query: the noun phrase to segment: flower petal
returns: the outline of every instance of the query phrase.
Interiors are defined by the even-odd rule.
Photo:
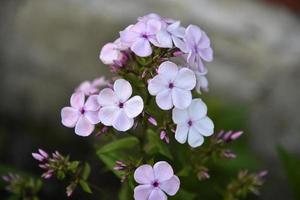
[[[133,119],[128,117],[125,112],[124,109],[120,109],[117,114],[112,124],[115,129],[119,131],[122,131],[123,132],[128,130],[133,126],[134,122],[134,120]]]
[[[186,123],[182,124],[177,125],[175,134],[175,138],[179,143],[184,144],[186,142],[188,134],[189,128]]]
[[[90,111],[95,111],[99,110],[100,106],[97,99],[98,97],[98,95],[91,95],[87,100],[84,106],[84,109]]]
[[[195,121],[193,126],[201,133],[201,135],[205,136],[209,136],[213,134],[214,132],[214,125],[212,121],[209,117],[205,117],[197,121]]]
[[[180,109],[184,109],[188,107],[191,103],[192,99],[192,96],[191,91],[185,90],[178,88],[177,89],[176,87],[172,89],[172,100],[175,107]]]
[[[211,48],[204,48],[206,49],[202,49],[199,53],[202,59],[208,62],[211,62],[213,59],[213,52]]]
[[[118,105],[119,101],[118,97],[117,96],[113,90],[109,88],[104,88],[106,89],[101,90],[98,96],[98,101],[99,105],[104,106],[114,106]]]
[[[187,68],[184,68],[180,69],[174,81],[175,87],[187,90],[191,90],[195,87],[196,83],[196,78],[195,73],[191,70]]]
[[[140,185],[136,187],[135,186],[134,193],[134,199],[137,200],[148,200],[149,197],[153,189],[154,188],[150,185]]]
[[[112,61],[117,60],[118,56],[120,52],[116,49],[116,45],[113,43],[110,43],[106,44],[102,47],[99,57],[101,61],[105,64],[111,64],[115,63]]]
[[[170,110],[173,106],[172,98],[172,94],[171,90],[167,89],[157,94],[156,98],[156,102],[159,108],[161,108],[163,110]]]
[[[77,109],[70,107],[65,107],[61,110],[61,114],[62,124],[67,127],[71,128],[75,127],[76,123],[77,122],[80,115],[80,113]]]
[[[155,77],[149,80],[148,85],[148,90],[151,95],[156,95],[161,91],[168,88],[168,83],[162,76],[158,75],[155,76]]]
[[[132,89],[131,84],[127,81],[123,79],[119,79],[114,82],[114,86],[113,86],[115,93],[119,99],[120,101],[124,103],[125,101],[129,99],[129,98],[132,94]]]
[[[127,44],[129,47],[139,36],[140,35],[136,32],[132,31],[134,27],[134,25],[131,25],[129,26],[124,30],[120,32],[120,39],[123,44]]]
[[[178,67],[175,63],[168,61],[166,61],[162,63],[159,67],[158,72],[167,82],[172,81],[174,80],[178,73]]]
[[[153,167],[154,175],[156,180],[160,183],[170,179],[174,174],[174,172],[170,164],[165,161],[158,161]]]
[[[131,49],[135,54],[141,57],[146,57],[151,55],[152,53],[152,49],[150,44],[148,40],[144,38],[140,38],[138,39],[132,44]]]
[[[80,109],[83,107],[85,100],[85,96],[83,92],[77,92],[73,94],[72,95],[70,101],[71,106],[75,108]]]
[[[159,43],[161,47],[170,48],[172,48],[173,47],[172,38],[170,34],[164,29],[161,30],[156,34],[157,40]]]
[[[160,21],[155,19],[150,19],[149,21],[148,19],[146,26],[146,30],[147,34],[155,34],[160,30],[162,25]]]
[[[178,177],[175,174],[173,177],[161,183],[159,187],[165,192],[169,195],[172,196],[176,194],[179,189],[180,185],[180,181]]]
[[[143,99],[139,96],[135,96],[131,98],[124,104],[124,109],[128,117],[133,118],[139,115],[143,110],[144,106]]]
[[[117,115],[119,110],[120,110],[120,108],[116,106],[108,106],[104,107],[99,110],[99,114],[98,115],[99,119],[101,122],[102,123],[106,126],[112,126],[113,123]]]
[[[199,120],[200,119],[204,117],[205,115],[206,117],[207,111],[207,107],[205,103],[199,98],[195,98],[197,99],[193,99],[190,106],[189,105],[188,111],[189,115],[193,121]]]
[[[166,195],[161,189],[157,188],[155,189],[153,189],[148,199],[149,200],[167,200],[167,196]]]
[[[141,165],[135,170],[134,174],[134,178],[137,183],[142,184],[153,184],[151,183],[155,180],[153,168],[149,165]]]
[[[202,32],[201,38],[198,45],[202,48],[209,48],[210,46],[210,40],[206,33],[203,31]]]
[[[178,38],[179,37],[172,36],[172,40],[173,40],[175,46],[181,50],[182,52],[186,52],[187,51],[186,47],[187,49],[186,45],[183,40]]]
[[[98,111],[86,111],[84,114],[84,116],[88,119],[91,124],[96,124],[100,123],[99,114],[98,116]]]
[[[188,42],[190,44],[198,44],[198,42],[200,41],[202,34],[202,33],[201,29],[197,26],[193,25],[189,25],[186,29],[185,34],[185,38],[186,42]]]
[[[94,125],[90,123],[88,119],[86,118],[87,117],[81,116],[78,121],[75,127],[75,133],[80,136],[88,136],[92,133],[94,129]]]
[[[189,120],[189,116],[187,111],[186,109],[182,109],[174,108],[172,112],[172,119],[175,124],[185,123]]]
[[[188,138],[188,142],[190,146],[194,148],[202,145],[204,141],[204,138],[197,129],[192,126],[189,130]]]

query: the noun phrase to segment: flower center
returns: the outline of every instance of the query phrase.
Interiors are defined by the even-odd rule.
[[[194,124],[193,123],[190,119],[188,122],[188,126],[190,127]]]
[[[152,187],[158,187],[159,185],[160,184],[156,181],[154,181],[152,185],[154,186]]]
[[[148,39],[148,35],[146,33],[142,33],[141,36],[142,37],[146,39]]]
[[[124,103],[120,102],[118,106],[120,107],[118,108],[123,108],[124,107]]]
[[[171,89],[174,88],[174,84],[173,83],[169,83],[168,87]]]
[[[81,108],[80,111],[81,114],[84,114],[85,113],[85,109],[83,108]]]

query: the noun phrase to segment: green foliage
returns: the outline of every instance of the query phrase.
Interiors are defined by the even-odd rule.
[[[87,182],[84,180],[80,180],[79,183],[83,191],[87,192],[88,193],[92,193],[92,191],[89,186]]]
[[[139,145],[140,143],[138,139],[134,137],[130,136],[129,137],[123,138],[109,143],[98,149],[97,152],[98,157],[103,161],[108,168],[110,170],[114,172],[117,176],[121,178],[123,174],[122,172],[114,170],[113,169],[117,160],[136,160],[140,158],[139,153],[140,149]]]
[[[283,147],[279,146],[278,145],[277,151],[282,163],[290,185],[296,199],[300,199],[300,192],[299,188],[300,184],[300,158],[287,152]]]
[[[173,160],[173,157],[167,145],[160,139],[159,134],[150,129],[148,129],[147,133],[148,141],[148,145],[146,146],[146,150],[148,154],[153,156],[154,155],[158,153],[162,155],[167,157],[168,159]]]
[[[7,184],[8,184],[5,189],[11,193],[10,199],[14,199],[33,200],[39,200],[38,194],[41,189],[42,185],[42,181],[40,179],[36,179],[31,177],[21,176],[17,174],[8,174],[10,175],[6,175]]]
[[[83,180],[87,180],[90,174],[91,170],[91,169],[90,165],[86,162],[85,161],[82,172],[81,177]]]

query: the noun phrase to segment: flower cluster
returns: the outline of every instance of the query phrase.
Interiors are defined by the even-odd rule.
[[[140,96],[139,94],[132,97],[133,89],[131,84],[137,84],[134,82],[130,83],[125,79],[130,73],[134,74],[135,78],[140,78],[144,81],[142,87],[147,87],[150,96],[155,96],[155,100],[158,107],[163,110],[168,110],[173,109],[172,115],[173,123],[177,126],[175,135],[175,139],[182,144],[187,140],[191,147],[199,147],[204,141],[203,136],[209,136],[213,134],[214,124],[206,115],[207,107],[200,98],[193,98],[193,90],[200,92],[200,90],[207,91],[208,85],[206,77],[207,69],[202,63],[212,61],[212,50],[210,46],[210,41],[206,33],[197,26],[191,24],[186,28],[182,26],[180,22],[176,20],[162,17],[154,13],[138,18],[137,24],[132,24],[120,32],[120,37],[116,39],[113,43],[108,43],[102,47],[99,57],[104,64],[110,65],[111,69],[123,78],[117,79],[112,86],[109,87],[105,79],[97,79],[92,82],[86,81],[79,86],[71,97],[70,103],[71,107],[64,107],[61,112],[62,122],[66,127],[75,128],[75,134],[82,136],[88,136],[95,130],[95,126],[113,127],[115,130],[123,132],[127,131],[134,126],[134,119],[146,109],[149,97]],[[171,59],[177,57],[183,59],[185,63],[177,64]],[[156,119],[150,116],[148,119],[149,123],[157,126]],[[108,87],[101,90],[98,88],[106,85]],[[170,140],[162,135],[162,138],[168,141]],[[142,121],[137,120],[136,124]]]
[[[41,190],[42,184],[41,180],[29,177],[26,177],[22,175],[10,173],[1,177],[6,182],[7,186],[4,188],[9,192],[13,194],[13,196],[9,199],[30,199],[39,200],[38,195],[39,191]]]
[[[86,192],[91,193],[91,190],[87,182],[90,172],[90,167],[88,163],[82,163],[78,161],[70,161],[69,156],[64,156],[57,151],[53,152],[55,153],[49,154],[40,148],[37,153],[32,153],[33,158],[40,162],[39,167],[45,171],[41,176],[43,179],[48,179],[54,176],[59,180],[63,180],[67,178],[70,179],[67,187],[66,188],[66,192],[67,196],[71,196],[78,185],[80,185],[82,189]]]
[[[130,179],[134,171],[133,179],[139,184],[134,191],[134,199],[139,200],[167,200],[167,195],[174,196],[179,189],[180,179],[175,175],[171,165],[164,161],[157,162],[153,167],[148,163],[154,163],[154,158],[148,159],[153,151],[145,152],[154,145],[162,155],[171,159],[173,157],[166,146],[159,146],[170,144],[175,140],[181,144],[187,143],[190,147],[194,148],[202,146],[206,138],[214,134],[214,122],[207,116],[208,108],[201,98],[202,92],[208,92],[207,68],[204,63],[213,61],[213,53],[210,40],[205,32],[195,25],[182,26],[180,21],[163,17],[152,13],[138,18],[136,23],[130,25],[120,32],[119,37],[113,42],[105,44],[99,53],[99,58],[104,64],[109,66],[115,76],[109,82],[102,77],[91,81],[85,81],[76,88],[70,99],[70,105],[61,109],[61,120],[63,125],[70,128],[75,128],[75,133],[80,136],[90,136],[95,130],[99,133],[127,132],[136,138],[125,140],[105,145],[98,153],[100,159],[118,175],[122,181]],[[204,165],[207,159],[214,154],[227,158],[235,158],[235,154],[231,151],[223,148],[225,144],[238,138],[243,132],[221,132],[210,138],[209,144],[199,148],[202,152],[196,150],[190,151],[191,167],[201,181],[210,177],[208,168]],[[39,153],[33,154],[34,158],[44,163],[39,166],[48,171],[43,174],[43,178],[49,178],[56,172],[49,163],[59,163],[59,155],[53,154],[53,158],[49,158],[48,154],[39,149]],[[135,153],[140,156],[127,163],[116,159],[124,159],[118,157],[116,152],[110,157],[108,152],[133,147],[136,143],[140,143],[139,150]],[[77,184],[74,180],[67,189],[68,195],[72,193]],[[151,133],[157,134],[158,142],[152,137]],[[109,160],[112,157],[116,160]],[[115,166],[110,165],[115,162]]]

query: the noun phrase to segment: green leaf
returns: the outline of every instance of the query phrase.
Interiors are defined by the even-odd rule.
[[[57,179],[59,180],[63,180],[64,179],[66,175],[65,174],[62,170],[59,170],[56,175]]]
[[[131,148],[138,144],[139,142],[139,140],[137,138],[133,137],[125,137],[127,138],[120,139],[107,144],[100,148],[97,152],[98,155],[101,154],[118,150],[122,149],[126,149]]]
[[[132,156],[139,156],[139,152],[138,148],[139,140],[136,138],[131,136],[125,138],[114,141],[105,145],[99,149],[98,148],[97,154],[99,158],[103,161],[108,168],[109,169],[119,177],[123,176],[123,172],[117,171],[112,169],[114,168],[116,160],[122,160],[131,159]]]
[[[196,194],[194,193],[189,192],[182,189],[180,189],[178,193],[173,197],[169,198],[172,200],[186,200],[184,199],[189,200],[194,200],[196,198]]]
[[[80,162],[78,161],[74,161],[70,163],[69,168],[73,173],[75,173],[77,169]]]
[[[167,144],[166,144],[159,138],[159,134],[154,132],[153,130],[149,129],[148,128],[147,134],[149,143],[147,149],[148,147],[147,151],[149,154],[153,154],[158,153],[164,156],[165,156],[170,159],[173,160],[173,157],[169,149],[168,148]]]
[[[117,199],[122,200],[127,200],[132,199],[132,195],[133,195],[128,183],[126,182],[125,181],[122,185],[121,189],[120,189],[118,197],[120,197]]]
[[[82,178],[83,180],[87,180],[90,174],[91,170],[91,169],[90,165],[86,162],[85,162],[83,167],[82,174]]]
[[[92,192],[87,182],[83,180],[80,180],[79,182],[82,189],[84,191],[88,193],[92,193]]]
[[[300,182],[300,170],[299,172],[300,166],[300,159],[294,155],[291,154],[286,151],[283,147],[279,146],[278,145],[277,151],[282,163],[284,168],[290,185],[293,191],[296,198],[296,199],[300,199],[300,192],[299,188]]]

